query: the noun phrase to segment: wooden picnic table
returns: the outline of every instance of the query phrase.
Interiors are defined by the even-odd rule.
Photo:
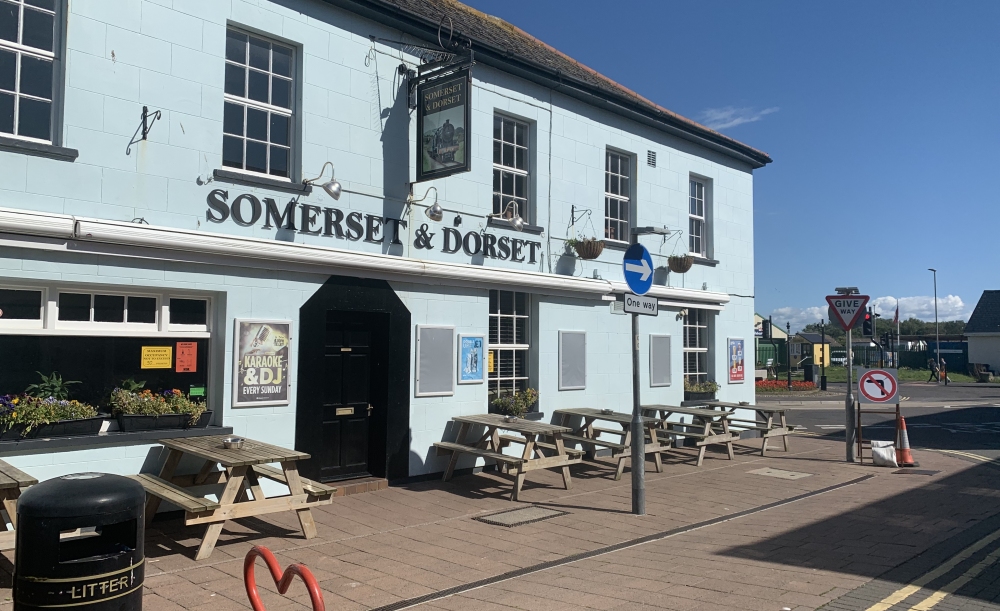
[[[5,528],[0,531],[0,550],[9,550],[15,548],[17,514],[16,510],[17,500],[25,488],[37,484],[38,480],[4,461],[0,460],[0,500],[2,500],[2,508],[6,511],[11,527],[9,531]]]
[[[732,442],[740,437],[729,429],[729,419],[733,416],[730,411],[719,409],[662,405],[642,405],[644,413],[658,414],[661,428],[657,431],[666,438],[670,436],[688,437],[696,440],[695,445],[699,448],[696,465],[701,466],[708,445],[722,445],[726,447],[730,461],[735,459]],[[692,424],[668,420],[674,414],[692,416]]]
[[[198,561],[211,555],[226,520],[292,510],[296,511],[305,539],[316,537],[316,528],[310,507],[331,503],[337,488],[300,478],[296,462],[310,458],[309,454],[253,440],[246,439],[242,449],[226,449],[223,444],[224,435],[159,440],[160,444],[170,450],[158,477],[150,474],[132,476],[142,483],[147,493],[146,522],[150,523],[163,499],[184,509],[186,525],[208,524],[196,557]],[[195,475],[175,476],[175,471],[184,454],[204,460],[201,470]],[[266,498],[259,484],[259,476],[286,484],[290,493],[284,496]],[[217,503],[184,489],[189,487],[225,483]],[[268,463],[280,463],[281,468],[270,467]]]
[[[612,457],[619,460],[614,480],[620,480],[624,470],[626,460],[631,459],[631,426],[632,414],[592,408],[567,408],[554,411],[561,424],[569,428],[572,417],[582,417],[582,425],[573,429],[571,434],[562,434],[563,442],[578,443],[588,449],[588,455],[591,460],[595,460],[597,448],[606,448],[612,451]],[[670,450],[659,442],[657,434],[661,419],[644,416],[643,421],[646,434],[650,437],[644,448],[645,454],[652,454],[657,472],[662,472],[662,462],[660,454]],[[598,421],[615,423],[621,427],[617,430],[593,425]],[[617,435],[621,438],[616,442],[600,439],[601,434]]]
[[[781,437],[784,451],[789,451],[788,435],[793,432],[795,427],[787,424],[786,415],[787,408],[754,406],[746,404],[714,401],[706,402],[707,407],[725,409],[733,412],[737,409],[755,410],[755,420],[750,420],[734,418],[729,419],[732,428],[739,430],[755,430],[762,439],[761,456],[765,456],[768,448],[768,439],[776,437]],[[778,422],[774,422],[777,417]]]
[[[504,416],[499,414],[479,414],[451,418],[460,425],[455,442],[437,442],[433,444],[437,449],[438,455],[452,455],[442,480],[448,481],[452,476],[460,455],[466,453],[494,460],[504,473],[514,472],[515,478],[511,500],[517,501],[527,472],[539,469],[560,469],[566,490],[571,489],[572,482],[569,466],[582,462],[582,451],[564,447],[563,435],[572,431],[567,427],[541,422],[522,419],[507,423]],[[502,449],[512,444],[522,444],[524,448],[519,458],[503,454]],[[485,433],[477,439],[470,439],[471,429],[476,425],[485,427]],[[520,434],[520,436],[501,434],[502,430]],[[540,441],[539,437],[551,438],[553,442]]]

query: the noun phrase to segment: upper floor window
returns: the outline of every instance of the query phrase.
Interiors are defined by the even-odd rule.
[[[612,240],[626,242],[630,240],[631,186],[631,160],[630,156],[608,150],[606,154],[605,193],[605,229],[604,238]]]
[[[689,252],[695,256],[706,257],[708,252],[707,245],[707,215],[706,184],[702,180],[691,178],[689,194]]]
[[[52,141],[53,85],[54,65],[56,58],[56,0],[0,0],[0,133],[9,134],[48,142]]]
[[[515,207],[508,204],[512,201],[516,204],[516,213],[526,221],[530,218],[528,208],[529,162],[529,127],[527,123],[499,115],[494,115],[493,153],[493,214],[503,214],[503,218],[513,218]]]
[[[291,178],[294,83],[294,49],[233,29],[228,29],[226,42],[223,166],[285,178]]]

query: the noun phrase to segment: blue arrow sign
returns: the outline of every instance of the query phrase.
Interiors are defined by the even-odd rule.
[[[643,295],[648,292],[652,285],[653,275],[653,268],[650,254],[642,244],[633,244],[625,253],[623,261],[623,270],[624,278],[630,289],[637,295]]]

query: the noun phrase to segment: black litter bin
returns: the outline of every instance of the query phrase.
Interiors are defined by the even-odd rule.
[[[15,574],[13,593],[15,611],[69,607],[76,611],[140,611],[142,604],[142,586],[144,579],[144,490],[138,482],[121,476],[98,473],[79,473],[49,480],[27,489],[18,500],[17,511]]]

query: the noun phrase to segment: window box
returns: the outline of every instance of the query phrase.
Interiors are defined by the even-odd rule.
[[[98,417],[68,420],[63,420],[41,425],[29,431],[24,437],[31,438],[66,437],[76,436],[95,435],[100,433],[107,419],[104,415]]]
[[[706,392],[684,391],[684,401],[716,401],[716,392]]]
[[[120,430],[124,432],[130,432],[150,430],[169,429],[185,429],[190,421],[190,416],[186,414],[142,415],[130,415],[118,414],[117,418]]]

